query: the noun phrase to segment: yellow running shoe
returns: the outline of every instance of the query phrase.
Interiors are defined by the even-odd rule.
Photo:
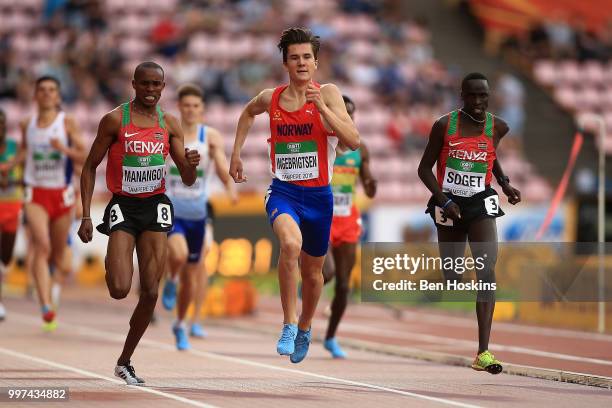
[[[57,321],[55,320],[52,321],[43,323],[43,331],[48,332],[52,332],[56,330],[57,328]]]
[[[501,362],[495,359],[494,355],[487,350],[477,355],[474,361],[471,366],[473,370],[480,371],[486,371],[491,374],[497,374],[501,373],[503,368]]]

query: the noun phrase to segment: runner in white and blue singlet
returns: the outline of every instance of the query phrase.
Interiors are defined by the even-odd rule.
[[[177,304],[177,319],[173,326],[177,349],[185,350],[190,347],[186,331],[185,319],[189,305],[193,299],[194,285],[200,293],[194,294],[200,301],[204,295],[206,287],[197,283],[205,283],[207,275],[201,258],[207,218],[207,203],[209,196],[208,186],[213,165],[217,174],[224,184],[232,200],[236,202],[236,192],[229,176],[229,170],[223,147],[222,137],[217,130],[201,123],[204,110],[203,93],[197,85],[188,84],[181,87],[178,92],[178,105],[181,116],[181,125],[185,133],[185,146],[199,152],[201,159],[196,171],[198,177],[192,186],[187,186],[182,183],[178,170],[172,161],[168,162],[166,181],[167,194],[173,203],[175,218],[173,228],[169,235],[168,244],[169,248],[168,277],[163,291],[162,302],[166,310],[172,310]],[[195,337],[205,337],[205,333],[198,321],[199,311],[195,309],[190,326],[190,334]],[[178,302],[177,300],[177,284],[180,280]]]

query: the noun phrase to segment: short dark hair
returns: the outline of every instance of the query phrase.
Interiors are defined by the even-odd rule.
[[[349,104],[353,106],[353,111],[356,110],[356,106],[354,102],[351,98],[346,95],[342,95],[343,100],[345,104],[345,105],[349,105]],[[347,110],[348,112],[348,109]]]
[[[55,77],[50,75],[45,75],[38,77],[35,83],[35,85],[36,89],[41,83],[46,81],[50,81],[55,83],[58,89],[60,88],[60,84],[59,80]]]
[[[484,80],[488,82],[488,78],[483,74],[478,72],[474,72],[467,74],[463,79],[461,83],[461,89],[463,90],[467,84],[468,81],[473,80]]]
[[[178,92],[178,98],[180,101],[183,97],[188,96],[194,96],[198,97],[203,100],[203,92],[200,86],[199,86],[195,84],[189,83],[183,85],[179,87]]]
[[[158,64],[152,61],[141,62],[135,69],[134,72],[134,79],[136,78],[137,72],[138,72],[144,69],[156,69],[160,70],[162,74],[162,78],[164,78],[165,74],[163,68]]]
[[[290,45],[296,44],[311,43],[315,60],[317,59],[320,46],[320,37],[313,35],[310,29],[299,27],[292,27],[283,31],[277,46],[282,53],[283,57],[283,62],[287,62],[287,50]]]

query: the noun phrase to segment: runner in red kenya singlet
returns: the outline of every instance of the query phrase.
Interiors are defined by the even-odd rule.
[[[520,201],[520,192],[509,184],[509,178],[505,176],[496,157],[496,148],[502,138],[508,131],[507,123],[487,111],[489,94],[488,78],[479,73],[471,73],[462,80],[461,91],[463,107],[439,118],[434,124],[418,170],[419,177],[432,193],[426,210],[432,217],[437,228],[440,257],[465,257],[466,239],[469,241],[473,259],[484,259],[483,268],[475,268],[478,281],[492,288],[495,281],[495,265],[497,258],[497,235],[495,218],[504,214],[500,208],[498,195],[490,185],[493,175],[513,206]],[[476,309],[478,324],[479,348],[472,369],[497,374],[502,371],[502,364],[488,351],[488,347],[495,301],[495,289],[482,289],[477,292]],[[459,282],[464,275],[445,268],[444,275],[447,281]],[[437,161],[437,180],[432,171],[432,167]]]

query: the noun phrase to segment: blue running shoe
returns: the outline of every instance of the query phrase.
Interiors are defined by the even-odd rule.
[[[295,339],[295,351],[290,356],[290,361],[293,363],[298,363],[302,361],[306,357],[309,347],[311,340],[311,330],[310,328],[306,331],[299,329],[297,335]]]
[[[170,280],[166,280],[163,290],[162,301],[163,306],[167,310],[173,310],[175,306],[176,302],[176,298],[177,286],[176,282]]]
[[[283,327],[280,338],[277,344],[277,350],[278,354],[283,355],[291,355],[294,353],[296,336],[298,332],[297,324],[284,324]]]
[[[336,337],[325,340],[324,344],[324,348],[330,352],[331,352],[333,358],[338,359],[345,359],[347,356],[345,352],[343,351],[336,340]]]
[[[190,332],[190,336],[198,338],[205,338],[207,337],[207,333],[200,324],[196,323],[191,324]]]
[[[175,326],[174,328],[173,326],[173,332],[175,336],[176,340],[176,346],[178,350],[186,350],[190,349],[190,346],[187,335],[186,336],[186,331],[183,327],[179,326]]]

